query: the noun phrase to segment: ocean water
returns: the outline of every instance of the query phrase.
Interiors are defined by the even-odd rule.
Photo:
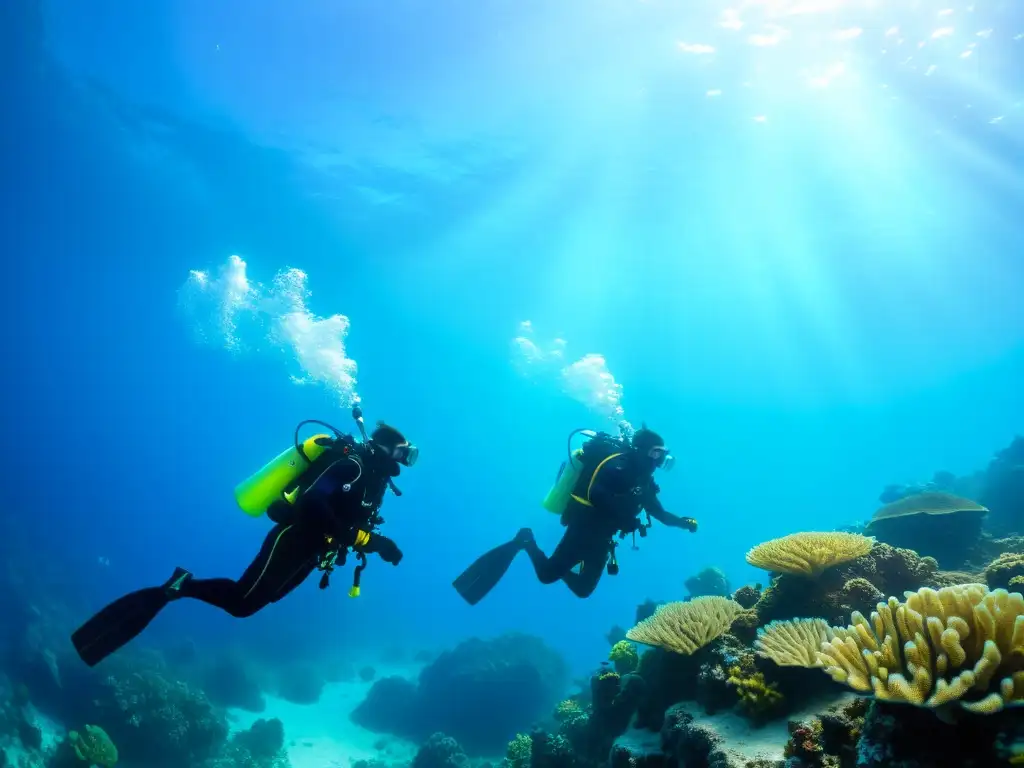
[[[639,601],[682,597],[684,580],[708,565],[722,568],[734,586],[766,579],[743,561],[750,546],[796,530],[827,530],[870,518],[886,483],[928,480],[937,468],[969,474],[1024,429],[1024,221],[1023,12],[1014,2],[670,2],[666,0],[434,3],[52,0],[10,0],[0,10],[4,387],[5,530],[18,553],[60,565],[47,589],[89,612],[128,590],[163,582],[178,564],[206,577],[241,573],[270,525],[236,509],[232,487],[289,444],[298,421],[314,417],[352,431],[351,405],[401,428],[422,451],[384,507],[385,531],[406,553],[398,568],[371,558],[359,600],[346,598],[347,570],[323,593],[312,579],[285,600],[242,622],[185,600],[147,629],[145,643],[170,643],[187,634],[203,652],[238,646],[269,660],[430,650],[512,629],[542,636],[582,674],[606,654],[609,627],[630,624]],[[481,605],[465,606],[450,583],[476,556],[528,525],[548,552],[563,530],[539,505],[565,455],[568,432],[581,427],[612,430],[621,419],[659,431],[677,459],[673,471],[657,475],[666,509],[699,520],[698,534],[656,526],[637,548],[619,547],[620,570],[586,600],[537,582],[524,557]]]

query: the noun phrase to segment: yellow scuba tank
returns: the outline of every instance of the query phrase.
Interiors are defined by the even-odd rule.
[[[325,434],[317,434],[303,441],[301,453],[295,445],[289,447],[251,476],[237,485],[234,491],[236,500],[241,509],[251,516],[260,516],[275,501],[283,498],[288,501],[292,501],[285,492],[308,468],[312,462],[326,450],[326,446],[319,444],[318,439],[331,437]]]
[[[569,499],[581,474],[583,466],[583,449],[578,449],[572,452],[571,459],[563,467],[556,481],[542,502],[542,506],[549,512],[560,515],[565,511]]]

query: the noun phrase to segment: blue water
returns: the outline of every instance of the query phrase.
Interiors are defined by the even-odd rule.
[[[417,645],[433,647],[513,628],[540,634],[583,670],[604,656],[611,624],[630,625],[638,601],[683,597],[683,580],[707,565],[721,566],[735,585],[765,579],[742,559],[747,548],[775,535],[844,525],[870,516],[884,484],[928,479],[936,469],[973,472],[1024,427],[1024,348],[1021,112],[1022,18],[1004,3],[871,12],[854,3],[819,29],[803,16],[761,21],[791,30],[779,45],[755,46],[723,27],[719,13],[668,2],[303,3],[22,1],[0,10],[3,108],[0,243],[4,257],[4,482],[7,511],[29,552],[65,567],[60,593],[94,610],[122,592],[164,581],[177,564],[204,576],[240,574],[268,529],[234,507],[232,487],[288,444],[298,420],[318,417],[350,430],[348,391],[327,377],[299,387],[291,378],[307,375],[292,345],[275,346],[264,331],[282,316],[266,308],[240,318],[248,350],[230,351],[223,335],[197,343],[197,320],[186,313],[190,270],[206,270],[211,281],[236,253],[266,299],[275,275],[291,266],[308,275],[305,322],[342,314],[351,324],[343,342],[368,419],[397,424],[422,449],[421,461],[399,478],[404,497],[386,500],[386,530],[407,554],[398,568],[371,561],[360,600],[307,583],[285,601],[241,622],[201,605],[177,604],[146,632],[149,642],[189,635],[206,648],[232,642],[273,653]],[[657,526],[636,552],[620,547],[621,572],[583,602],[559,585],[540,587],[524,558],[484,603],[467,608],[449,583],[475,556],[529,524],[549,552],[563,529],[540,506],[575,427],[613,428],[616,419],[562,387],[558,364],[526,377],[515,338],[529,319],[539,348],[564,338],[564,365],[598,353],[621,389],[624,417],[663,433],[678,463],[658,479],[667,509],[699,519],[697,535]],[[820,31],[861,28],[846,44]]]

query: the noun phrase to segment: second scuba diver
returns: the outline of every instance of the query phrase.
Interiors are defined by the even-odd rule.
[[[400,465],[413,466],[419,453],[397,429],[380,422],[367,440],[359,406],[352,410],[363,437],[362,443],[333,429],[335,436],[317,435],[300,444],[297,432],[307,421],[297,427],[295,444],[235,490],[239,505],[252,516],[265,511],[274,524],[255,559],[237,580],[226,578],[195,579],[190,572],[179,567],[166,584],[133,592],[108,605],[74,632],[71,639],[84,663],[92,667],[142,632],[168,603],[182,597],[199,600],[240,618],[250,616],[291,592],[316,569],[323,571],[319,588],[324,589],[336,564],[344,564],[350,548],[359,560],[350,596],[359,594],[359,579],[368,554],[374,553],[396,566],[404,555],[392,540],[374,531],[384,521],[378,514],[388,488],[400,495],[392,480],[399,475]]]
[[[545,508],[560,515],[566,530],[552,554],[547,557],[537,544],[530,528],[524,528],[510,541],[484,554],[452,583],[468,604],[474,605],[490,592],[507,571],[518,553],[525,550],[541,583],[548,584],[561,580],[579,597],[586,598],[593,592],[606,569],[612,576],[618,572],[614,537],[624,538],[628,534],[645,536],[652,517],[666,525],[695,532],[698,524],[694,518],[676,516],[666,511],[657,496],[659,489],[653,478],[655,469],[671,467],[672,458],[659,435],[643,426],[630,439],[624,429],[622,437],[579,430],[591,436],[583,448],[572,453],[544,503]],[[646,525],[638,518],[643,510],[649,518]]]

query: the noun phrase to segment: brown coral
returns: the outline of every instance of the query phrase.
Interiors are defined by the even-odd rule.
[[[1011,580],[1019,576],[1024,576],[1024,554],[1003,553],[986,566],[984,573],[986,582],[990,588],[1009,588]]]
[[[761,588],[759,583],[757,586],[746,585],[736,590],[732,597],[739,604],[745,609],[749,609],[754,607],[760,598],[761,594]]]

